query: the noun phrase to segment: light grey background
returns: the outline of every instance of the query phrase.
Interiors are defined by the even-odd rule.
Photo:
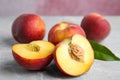
[[[12,16],[14,17],[0,17],[0,80],[120,80],[120,62],[114,61],[108,61],[108,62],[96,60],[95,61],[90,71],[83,75],[76,77],[72,77],[62,74],[54,64],[54,62],[49,65],[45,70],[39,71],[28,71],[19,66],[14,60],[12,54],[11,50],[11,46],[15,43],[17,43],[13,38],[11,32],[11,26],[13,22],[16,17]],[[110,22],[111,26],[111,32],[109,36],[100,44],[102,44],[106,46],[112,51],[115,52],[113,53],[119,57],[120,57],[120,34],[120,16],[105,16],[106,19]],[[60,17],[62,16],[50,17],[42,16],[42,18],[45,22],[47,28],[47,32],[45,37],[44,40],[47,40],[47,35],[50,28],[55,24],[62,21],[68,21],[73,22],[77,24],[80,24],[81,20],[84,17],[80,16],[72,17],[73,16]]]

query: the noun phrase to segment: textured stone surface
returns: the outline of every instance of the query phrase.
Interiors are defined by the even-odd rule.
[[[13,38],[11,32],[11,27],[12,23],[15,18],[16,17],[1,17],[0,20],[0,56],[0,80],[36,80],[120,80],[120,62],[114,61],[108,61],[108,62],[96,60],[94,64],[90,70],[90,71],[83,75],[76,77],[71,77],[61,73],[57,67],[55,65],[53,61],[45,70],[39,71],[28,71],[19,66],[14,60],[12,55],[11,48],[12,44],[16,43]],[[119,46],[120,40],[120,31],[119,33],[120,27],[120,17],[118,16],[111,16],[113,17],[108,16],[107,15],[106,20],[107,18],[110,23],[112,28],[110,35],[101,43],[107,46],[110,49],[118,56],[120,57],[120,44]],[[47,37],[48,31],[52,26],[58,22],[64,21],[68,21],[73,22],[79,24],[82,18],[83,17],[77,17],[79,16],[74,17],[70,16],[62,17],[58,16],[54,17],[46,17],[44,16],[42,17],[46,24],[47,30],[46,37],[43,39],[47,40]]]

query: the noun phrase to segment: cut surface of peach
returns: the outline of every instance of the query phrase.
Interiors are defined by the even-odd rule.
[[[55,58],[57,65],[61,71],[69,75],[73,76],[77,76],[83,74],[89,70],[92,65],[94,61],[94,52],[90,44],[89,45],[89,41],[84,37],[78,34],[76,34],[71,38],[73,39],[64,41],[66,43],[63,43],[59,44],[58,48],[56,50],[55,54]]]
[[[37,41],[32,41],[31,43],[27,44],[16,44],[12,47],[12,51],[14,51],[14,53],[24,58],[31,59],[37,59],[44,58],[52,54],[54,50],[54,46],[55,47],[52,43],[45,41],[39,40]]]

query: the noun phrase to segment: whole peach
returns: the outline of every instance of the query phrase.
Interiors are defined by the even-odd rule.
[[[26,43],[30,42],[34,40],[39,40],[43,39],[43,36],[44,38],[46,28],[44,22],[38,15],[34,14],[23,14],[21,15],[15,19],[14,23],[13,21],[12,30],[12,34],[15,40],[21,43]]]
[[[108,19],[106,19],[101,15],[97,13],[89,13],[91,14],[87,14],[83,19],[81,23],[81,26],[84,30],[86,34],[86,37],[90,40],[97,41],[95,42],[100,42],[106,38],[109,34],[111,29],[109,22],[106,20]]]
[[[82,28],[78,25],[73,23],[67,22],[62,22],[58,23],[51,28],[48,34],[48,41],[49,41],[56,45],[57,44],[63,40],[67,38],[71,37],[75,34],[80,34],[84,36],[86,36],[85,33]]]

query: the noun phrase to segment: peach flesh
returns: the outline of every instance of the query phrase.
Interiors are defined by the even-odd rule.
[[[92,65],[94,61],[94,52],[91,46],[86,38],[80,35],[77,35],[73,36],[72,40],[68,40],[64,42],[66,43],[63,43],[64,41],[58,44],[57,45],[55,49],[54,58],[56,63],[58,67],[62,72],[71,76],[78,76],[83,74],[87,72],[88,72]],[[70,45],[74,45],[72,49],[71,50],[73,49],[73,52],[75,51],[75,53],[70,53],[72,52],[69,52],[70,48]],[[79,50],[79,51],[76,50],[80,49]],[[77,43],[77,47],[76,45]],[[72,56],[70,55],[72,54]]]

